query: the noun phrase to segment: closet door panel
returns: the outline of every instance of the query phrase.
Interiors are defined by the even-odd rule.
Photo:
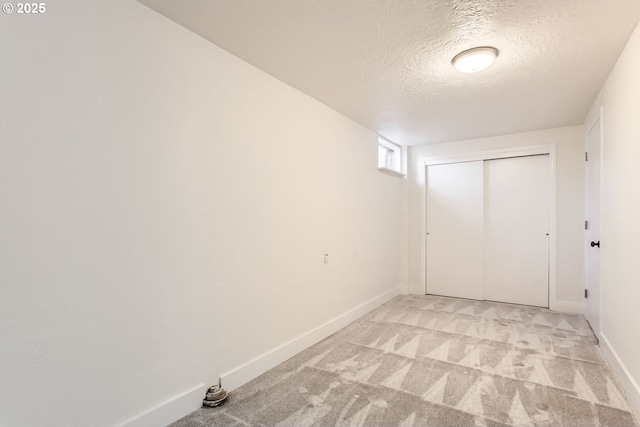
[[[484,299],[488,300],[548,307],[549,241],[549,155],[533,156],[484,161],[484,281]]]
[[[432,294],[482,300],[483,294],[483,161],[469,162],[427,166],[426,199],[426,225],[427,231],[426,242],[426,294]]]

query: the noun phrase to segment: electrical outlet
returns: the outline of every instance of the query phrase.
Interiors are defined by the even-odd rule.
[[[324,254],[324,264],[327,264],[329,262],[328,259],[328,254]]]

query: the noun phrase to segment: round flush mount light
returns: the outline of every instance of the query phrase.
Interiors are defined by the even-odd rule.
[[[498,55],[498,49],[491,47],[476,47],[458,53],[451,61],[455,68],[462,72],[469,73],[475,73],[484,70],[492,64]]]

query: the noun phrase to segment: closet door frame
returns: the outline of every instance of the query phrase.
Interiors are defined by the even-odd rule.
[[[421,166],[422,181],[425,185],[422,193],[421,244],[421,278],[422,294],[427,294],[426,279],[426,251],[427,247],[426,234],[426,192],[427,166],[462,162],[479,161],[536,155],[549,154],[549,171],[550,175],[549,202],[549,306],[550,310],[561,310],[556,297],[556,261],[557,255],[556,210],[556,143],[530,146],[513,147],[500,149],[469,152],[447,156],[427,157]]]

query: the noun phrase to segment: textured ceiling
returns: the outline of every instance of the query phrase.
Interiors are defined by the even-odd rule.
[[[525,131],[582,123],[587,111],[612,68],[640,17],[640,0],[239,0],[138,0],[226,50],[393,141],[409,145],[424,144]],[[462,50],[481,45],[495,46],[501,53],[493,66],[481,73],[463,74],[451,67],[451,58]]]

